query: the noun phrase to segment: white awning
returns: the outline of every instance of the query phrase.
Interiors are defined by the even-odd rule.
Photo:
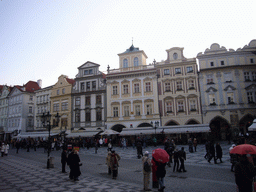
[[[146,127],[138,129],[133,129],[131,128],[121,130],[123,131],[119,134],[122,136],[128,135],[153,134],[161,134],[163,133],[168,134],[172,134],[191,133],[206,133],[210,132],[210,128],[208,124],[195,124],[197,125],[192,125],[174,126],[164,126],[160,127],[155,130],[153,127]]]
[[[92,137],[99,133],[99,131],[89,131],[91,132],[87,131],[88,132],[84,131],[86,132],[77,132],[69,133],[66,137],[68,138],[77,137],[81,136],[79,137]]]
[[[19,135],[12,137],[15,138],[28,138],[28,137],[32,138],[43,137],[47,137],[49,136],[49,132],[28,132],[30,133],[18,134]],[[51,136],[58,135],[58,133],[50,133]]]
[[[249,128],[248,126],[248,131],[256,131],[256,119],[254,119],[252,124]]]

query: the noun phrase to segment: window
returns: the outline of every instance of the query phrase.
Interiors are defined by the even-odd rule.
[[[96,90],[96,81],[92,81],[92,90]]]
[[[225,82],[232,82],[232,74],[230,73],[224,73],[224,78]]]
[[[248,103],[254,103],[253,97],[253,93],[251,92],[247,92],[247,95]]]
[[[128,94],[128,84],[124,85],[123,86],[123,94]]]
[[[140,105],[135,105],[135,114],[136,116],[140,116]]]
[[[75,121],[76,123],[80,122],[80,111],[76,111],[75,114]]]
[[[59,103],[55,103],[57,104],[53,104],[53,110],[54,112],[58,112],[59,110]]]
[[[151,90],[151,83],[150,82],[146,82],[146,92],[150,92]]]
[[[60,93],[58,89],[57,91],[57,95],[61,94]]]
[[[61,125],[62,127],[66,127],[68,123],[66,122],[68,122],[67,119],[68,118],[62,118],[61,121]],[[55,123],[54,122],[54,124],[55,124]]]
[[[89,73],[89,71],[88,70],[84,70],[84,75],[88,75]]]
[[[117,95],[117,86],[113,86],[113,95]]]
[[[252,57],[250,60],[250,63],[254,63],[254,59]]]
[[[134,84],[134,91],[135,93],[139,93],[139,83],[135,83],[137,84]]]
[[[207,80],[207,84],[214,84],[213,79],[212,77],[208,77]]]
[[[68,102],[62,102],[61,107],[62,109],[60,110],[64,111],[68,110]]]
[[[209,101],[210,105],[216,105],[215,95],[213,94],[209,94]]]
[[[234,93],[227,93],[228,104],[233,104],[234,102]]]
[[[80,97],[76,97],[75,100],[75,104],[76,106],[80,106]]]
[[[184,105],[183,101],[178,101],[178,112],[184,112]]]
[[[93,74],[93,69],[90,69],[89,72],[89,74]]]
[[[181,72],[181,68],[175,68],[175,74],[180,74]]]
[[[152,113],[152,105],[151,104],[147,104],[146,107],[146,113],[147,115],[151,115]]]
[[[123,68],[128,68],[128,61],[129,60],[125,59],[123,61]]]
[[[83,81],[80,85],[80,89],[83,90],[84,90],[84,85],[85,85]]]
[[[164,75],[169,75],[170,73],[169,69],[164,69]]]
[[[210,62],[210,66],[214,66],[214,62]]]
[[[90,91],[90,82],[86,82],[86,91]]]
[[[195,89],[195,87],[194,80],[189,80],[188,83],[189,89]]]
[[[225,64],[224,61],[221,61],[221,65],[224,65]]]
[[[29,106],[29,113],[32,113],[32,106]],[[16,112],[17,114],[17,109]]]
[[[250,77],[249,72],[244,72],[244,77],[245,81],[250,81]]]
[[[170,82],[166,82],[165,85],[165,92],[170,92],[171,90]]]
[[[177,90],[182,90],[182,83],[183,82],[179,81],[175,83],[177,84]]]
[[[62,94],[65,94],[65,88],[62,89]]]
[[[256,81],[256,71],[253,71],[252,74],[252,80],[255,81]]]
[[[84,99],[86,99],[86,105],[90,105],[91,104],[90,100],[91,102],[91,98],[92,97],[88,96]]]
[[[139,66],[138,61],[138,57],[135,57],[134,60],[134,67],[135,67]]]
[[[32,127],[33,126],[32,119],[30,117],[28,120],[28,127]]]
[[[194,100],[190,100],[190,111],[196,111],[196,101]]]
[[[101,99],[101,95],[97,95],[96,98],[96,104],[101,104],[102,103]]]
[[[125,117],[129,116],[129,106],[124,106],[124,116],[127,116]]]
[[[118,117],[118,107],[113,107],[113,115],[114,117]]]
[[[101,111],[97,111],[96,114],[96,121],[101,121],[102,119],[102,112]]]
[[[172,102],[168,101],[170,102],[166,102],[166,111],[167,113],[171,113],[172,111]]]
[[[193,72],[193,70],[192,66],[188,66],[190,67],[187,67],[187,73],[189,73]]]
[[[31,95],[29,100],[32,101],[33,101],[33,96]]]
[[[91,120],[91,112],[90,111],[86,111],[86,122],[90,122]]]

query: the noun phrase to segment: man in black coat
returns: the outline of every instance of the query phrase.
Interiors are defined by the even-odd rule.
[[[214,143],[212,142],[211,141],[209,149],[210,157],[208,160],[209,164],[212,158],[214,159],[214,161],[215,165],[217,162],[216,163],[215,150]]]
[[[185,153],[184,148],[183,146],[179,152],[179,157],[181,165],[180,166],[179,171],[180,173],[182,169],[184,173],[185,172],[186,172],[184,164],[184,162],[186,159],[186,151]]]
[[[62,169],[62,173],[66,173],[65,168],[67,160],[67,150],[65,149],[63,149],[61,156]]]
[[[72,156],[74,155],[74,151],[73,149],[69,155],[68,154],[68,159],[67,164],[68,164],[70,168],[70,172],[69,177],[70,179],[74,179],[74,176],[71,174],[73,173],[72,170],[72,165],[73,157]]]

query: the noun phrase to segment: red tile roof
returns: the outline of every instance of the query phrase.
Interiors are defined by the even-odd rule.
[[[67,82],[73,85],[75,84],[75,80],[67,78],[66,77]]]

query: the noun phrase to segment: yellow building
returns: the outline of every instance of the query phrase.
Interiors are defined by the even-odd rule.
[[[72,101],[71,94],[73,86],[76,82],[72,79],[69,79],[66,75],[62,75],[58,78],[58,82],[52,87],[50,101],[51,99],[51,110],[50,112],[52,116],[51,120],[51,124],[55,126],[55,117],[58,113],[60,116],[60,120],[58,126],[58,127],[53,128],[52,131],[55,132],[67,130],[67,132],[70,132],[71,128],[71,117],[72,105],[71,107]]]
[[[118,54],[119,58],[119,69],[108,69],[108,73],[106,77],[107,81],[107,128],[119,131],[132,130],[138,129],[138,133],[143,133],[145,128],[149,128],[152,130],[151,122],[160,121],[159,115],[157,87],[157,72],[153,65],[147,65],[146,62],[147,56],[144,51],[140,50],[132,45],[131,47],[124,52],[120,54]],[[129,132],[135,135],[135,132]]]

